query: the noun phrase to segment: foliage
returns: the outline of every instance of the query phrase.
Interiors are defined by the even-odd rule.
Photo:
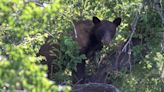
[[[25,89],[29,92],[45,92],[57,91],[58,87],[54,85],[54,83],[48,80],[45,75],[46,67],[42,65],[38,65],[38,59],[35,54],[39,50],[38,46],[43,43],[44,33],[45,30],[49,30],[49,23],[55,15],[56,12],[60,9],[60,5],[59,1],[56,0],[44,8],[36,5],[34,2],[32,2],[25,0],[1,0],[0,3],[0,24],[1,22],[0,29],[0,48],[1,46],[0,53],[1,53],[0,58],[0,89],[8,89],[12,91],[13,90]]]
[[[163,44],[161,40],[163,40],[161,33],[163,32],[163,28],[160,16],[158,12],[155,8],[156,1],[160,1],[164,7],[164,1],[160,0],[107,0],[109,1],[100,0],[38,0],[38,2],[33,2],[29,0],[0,0],[0,89],[7,88],[11,90],[18,89],[24,89],[30,92],[34,92],[43,91],[49,92],[58,90],[57,86],[46,78],[45,74],[47,67],[39,64],[43,57],[36,57],[36,54],[47,36],[52,36],[52,44],[59,44],[61,48],[54,48],[51,53],[59,57],[52,62],[59,67],[59,71],[52,76],[52,80],[56,82],[60,81],[61,82],[65,81],[70,84],[71,69],[75,69],[77,63],[82,62],[80,61],[86,57],[83,55],[79,56],[78,48],[72,38],[73,28],[74,27],[73,22],[78,20],[91,19],[93,15],[103,19],[107,19],[111,21],[116,17],[122,17],[123,21],[121,25],[118,29],[116,37],[113,41],[111,45],[103,49],[105,55],[109,51],[106,49],[113,50],[117,46],[124,41],[130,36],[131,32],[131,25],[136,15],[140,17],[139,18],[133,37],[138,37],[144,39],[145,42],[144,46],[137,46],[132,48],[134,57],[136,61],[139,61],[139,63],[135,64],[132,69],[130,73],[120,72],[118,76],[112,75],[110,78],[119,89],[123,92],[157,92],[161,91],[160,86],[163,81],[162,68],[164,56],[163,55],[162,44]],[[146,48],[146,55],[142,56],[141,52],[143,48]]]
[[[146,2],[146,0],[144,0],[143,5],[144,6],[140,12],[139,17],[140,15],[140,18],[137,25],[136,31],[134,37],[138,37],[144,40],[144,44],[141,46],[137,46],[132,49],[134,53],[133,53],[135,60],[135,61],[139,61],[139,63],[134,65],[130,74],[124,73],[126,72],[121,72],[121,74],[113,77],[113,80],[117,81],[114,83],[119,86],[123,92],[157,92],[161,91],[160,86],[163,81],[163,79],[161,76],[162,67],[163,63],[163,52],[161,48],[164,48],[159,44],[161,44],[161,40],[162,36],[161,34],[163,31],[161,24],[162,24],[161,19],[156,9],[150,3],[151,2]],[[142,51],[143,47],[147,51],[143,52]],[[141,54],[146,54],[146,56]]]
[[[62,34],[58,39],[59,41],[54,44],[59,44],[60,44],[60,47],[58,48],[53,48],[52,53],[52,55],[56,55],[57,57],[54,59],[53,64],[57,65],[54,67],[58,67],[57,71],[54,72],[56,73],[53,73],[51,77],[53,78],[50,78],[58,83],[62,84],[63,82],[67,82],[65,83],[70,84],[71,82],[71,72],[72,70],[76,70],[76,66],[78,62],[79,63],[84,59],[86,58],[84,54],[80,55],[80,53],[78,47],[75,45],[78,45],[74,42],[76,41],[73,41],[72,37],[66,35],[66,34],[64,35],[65,32],[63,32],[63,36]],[[52,39],[53,42],[55,40]],[[54,42],[51,43],[53,44],[55,43]]]
[[[162,67],[163,59],[163,53],[161,53],[161,49],[160,44],[162,35],[160,34],[163,30],[162,26],[161,25],[161,19],[157,11],[154,7],[154,4],[155,0],[112,0],[108,1],[98,0],[91,1],[93,0],[76,0],[72,1],[68,0],[70,1],[64,1],[65,7],[63,7],[65,11],[69,11],[69,13],[65,12],[63,13],[66,15],[71,15],[70,18],[75,19],[87,19],[92,17],[93,16],[97,16],[104,19],[108,19],[111,20],[118,16],[122,17],[123,18],[123,22],[119,28],[118,31],[116,38],[114,39],[112,45],[108,47],[110,47],[110,49],[118,45],[130,36],[132,23],[135,18],[135,17],[138,13],[139,19],[137,25],[135,35],[134,33],[133,37],[138,37],[145,40],[145,46],[137,46],[133,48],[135,61],[139,61],[139,63],[133,66],[132,70],[129,75],[129,73],[120,72],[122,73],[118,76],[113,75],[112,81],[114,81],[114,84],[118,86],[124,92],[152,92],[156,92],[160,91],[160,87],[159,87],[162,82],[162,80],[160,76],[160,72]],[[147,49],[146,56],[142,56],[141,52],[143,48]],[[159,58],[157,62],[154,58]],[[139,90],[137,89],[140,88]]]

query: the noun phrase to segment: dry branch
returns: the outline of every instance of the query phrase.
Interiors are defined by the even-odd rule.
[[[161,25],[164,29],[164,14],[163,10],[164,12],[162,2],[161,0],[156,0],[155,5],[154,3],[155,7],[155,8],[160,16],[162,24],[161,22]],[[162,32],[161,46],[161,52],[163,52],[163,48],[164,38],[164,32]],[[164,61],[162,67],[162,68],[160,72],[160,77],[163,78],[164,76],[163,77],[164,67]]]

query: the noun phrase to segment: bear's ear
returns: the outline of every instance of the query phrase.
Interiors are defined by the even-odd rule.
[[[93,16],[92,20],[94,24],[97,24],[101,22],[97,17]]]
[[[116,26],[117,28],[121,23],[121,18],[119,17],[115,19],[114,20],[113,22]]]

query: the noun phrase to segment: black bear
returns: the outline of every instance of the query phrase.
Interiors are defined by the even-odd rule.
[[[89,55],[96,51],[101,50],[103,44],[109,44],[114,36],[116,32],[116,29],[121,22],[121,18],[117,18],[112,22],[106,20],[102,20],[102,21],[97,18],[98,17],[93,17],[92,21],[88,20],[84,21],[79,21],[75,23],[76,33],[77,31],[77,37],[75,37],[76,42],[77,42],[80,48],[81,53],[86,54],[88,58],[89,56]]]
[[[116,28],[120,25],[121,21],[121,18],[117,17],[119,18],[114,19],[114,21],[112,22],[105,20],[101,20],[96,17],[93,17],[92,21],[87,20],[85,21],[77,21],[79,22],[75,23],[75,26],[77,33],[75,40],[78,44],[80,48],[80,51],[81,53],[86,55],[88,57],[86,58],[91,58],[94,54],[96,51],[100,51],[102,49],[103,45],[103,44],[107,44],[111,43],[112,40],[115,35],[116,31]],[[73,72],[73,84],[76,83],[84,83],[85,79],[85,60],[81,63],[77,64],[77,71]]]
[[[92,20],[79,21],[74,23],[75,25],[76,33],[73,37],[76,42],[77,42],[79,49],[81,53],[81,54],[85,54],[87,58],[91,58],[94,54],[96,51],[100,51],[102,49],[103,45],[103,44],[107,44],[111,43],[112,40],[115,35],[116,31],[116,28],[120,25],[121,21],[121,18],[117,17],[119,18],[114,19],[114,21],[112,22],[105,20],[101,20],[94,16]],[[85,60],[82,62],[77,64],[77,70],[72,72],[74,73],[72,75],[73,77],[73,84],[78,83],[84,83],[85,79]],[[48,66],[48,77],[49,75],[50,77],[49,72],[51,72],[51,66],[53,57],[49,55],[50,51],[49,52],[50,48],[54,45],[50,45],[45,43],[40,49],[38,55],[42,55],[46,57]]]

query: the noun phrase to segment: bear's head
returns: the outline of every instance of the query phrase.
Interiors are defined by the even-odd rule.
[[[113,20],[113,22],[112,22],[105,20],[101,20],[96,17],[93,17],[92,21],[94,25],[92,29],[92,33],[95,37],[93,38],[95,39],[99,42],[101,42],[103,44],[107,44],[111,43],[112,40],[115,35],[116,31],[116,28],[120,25],[121,21],[121,18],[119,17]]]

